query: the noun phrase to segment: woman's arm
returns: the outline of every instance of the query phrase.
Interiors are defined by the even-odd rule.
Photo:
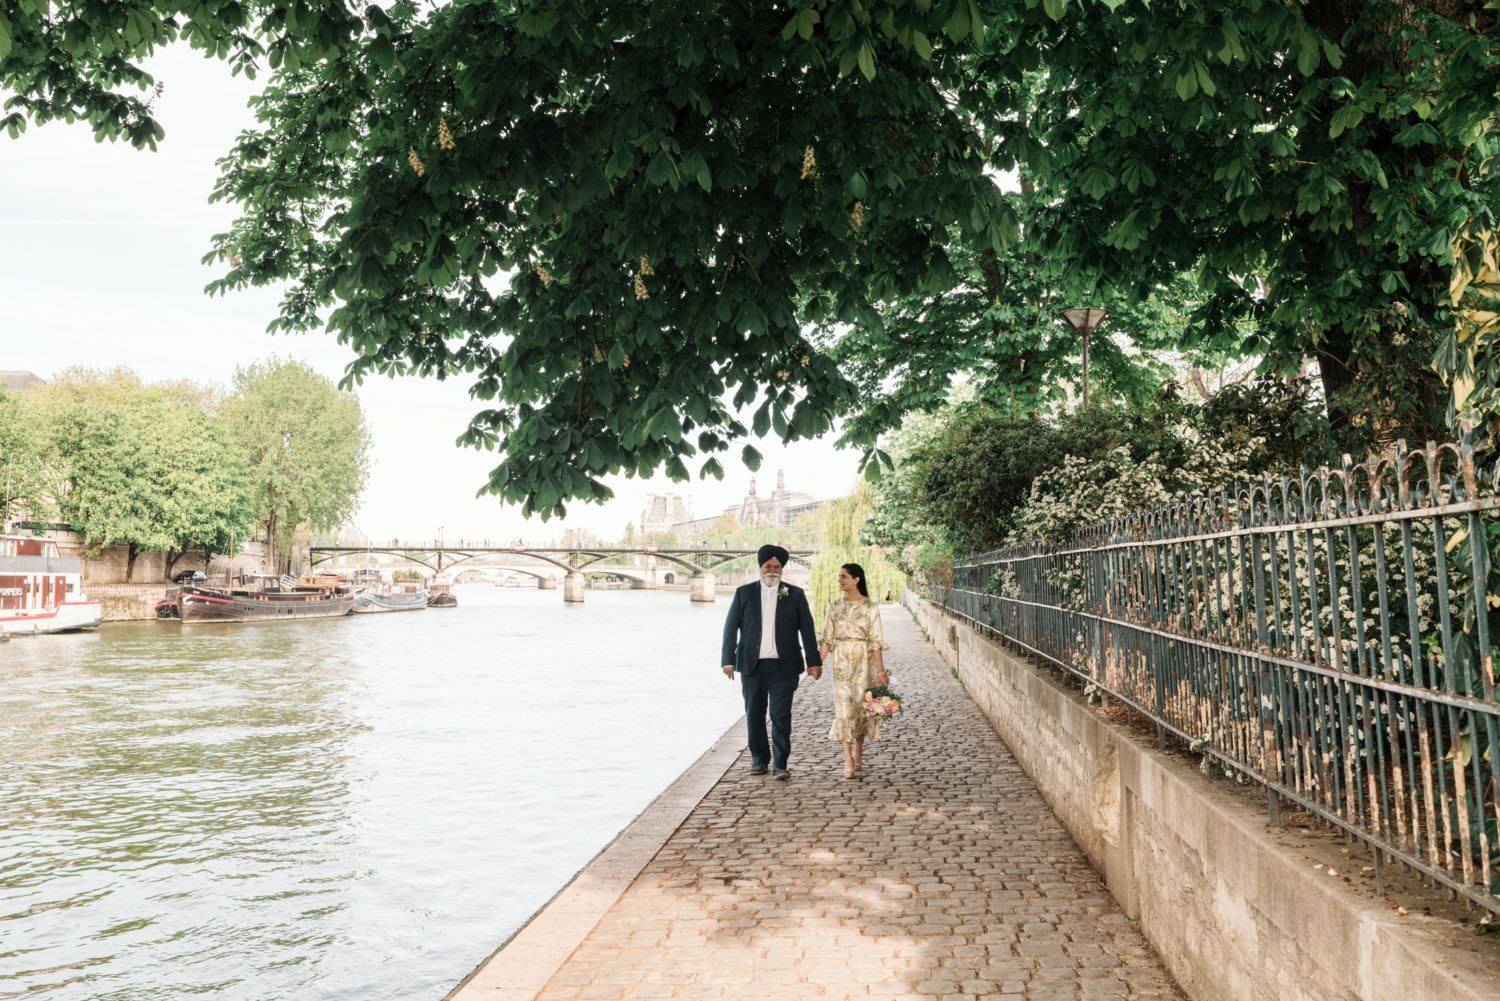
[[[879,648],[871,650],[877,673],[877,682],[882,685],[887,685],[889,682],[889,677],[883,665],[883,653]]]
[[[836,602],[831,602],[825,614],[825,620],[818,647],[820,660],[826,660],[834,640],[835,626],[835,614]]]

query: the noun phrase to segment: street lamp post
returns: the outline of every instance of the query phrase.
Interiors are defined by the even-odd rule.
[[[1103,322],[1108,315],[1108,310],[1097,307],[1087,307],[1063,310],[1060,314],[1061,318],[1080,335],[1082,346],[1082,398],[1084,411],[1088,410],[1088,399],[1089,337]]]

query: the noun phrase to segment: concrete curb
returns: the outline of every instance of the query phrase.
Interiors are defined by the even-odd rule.
[[[538,912],[448,996],[444,1001],[533,1001],[644,868],[739,757],[745,742],[743,716],[721,738],[677,779]]]

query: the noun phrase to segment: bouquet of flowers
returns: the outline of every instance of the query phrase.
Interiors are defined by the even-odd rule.
[[[861,701],[861,708],[868,718],[880,720],[894,718],[902,709],[902,699],[888,687],[883,685],[876,685],[864,691]]]

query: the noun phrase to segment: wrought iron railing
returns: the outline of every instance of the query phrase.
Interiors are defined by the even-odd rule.
[[[1265,784],[1274,819],[1284,798],[1372,846],[1381,885],[1385,864],[1399,860],[1473,902],[1500,912],[1500,704],[1496,700],[1492,636],[1500,631],[1500,581],[1489,557],[1500,548],[1500,468],[1480,475],[1466,435],[1464,443],[1409,451],[1402,442],[1391,456],[1246,487],[1077,531],[1064,546],[1022,546],[980,555],[955,567],[952,587],[934,589],[947,609],[1076,675],[1093,692],[1102,691],[1142,713],[1232,774]]]

